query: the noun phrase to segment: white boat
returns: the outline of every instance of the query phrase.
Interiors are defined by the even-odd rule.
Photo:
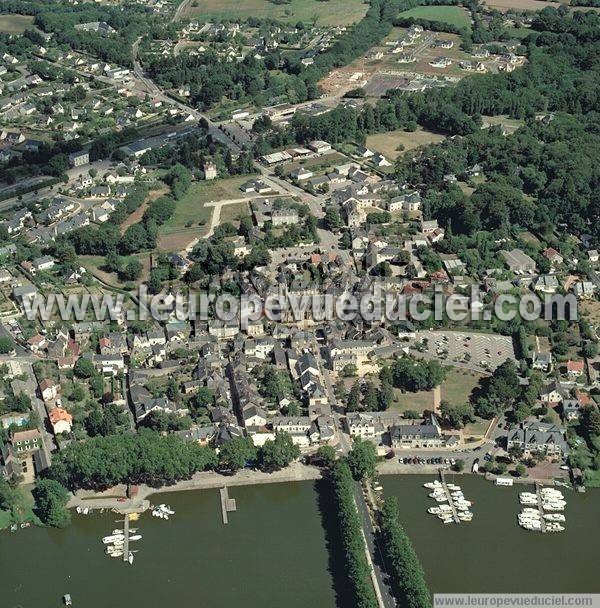
[[[549,532],[560,532],[565,530],[565,528],[558,523],[548,523],[545,529]]]
[[[565,505],[566,504],[558,503],[543,503],[542,508],[546,511],[564,511]]]
[[[457,485],[449,483],[448,485],[447,483],[447,488],[451,491],[460,491],[461,489],[461,487]]]
[[[566,520],[565,516],[559,513],[551,513],[547,514],[543,514],[545,515],[543,516],[546,521],[553,522],[565,522]]]
[[[128,556],[128,560],[129,564],[133,564],[134,558],[134,554],[131,552],[129,552]]]
[[[168,515],[174,515],[175,513],[168,505],[162,504],[157,507],[164,513],[165,513]]]
[[[116,529],[112,531],[113,536],[114,535],[124,535],[124,533],[122,529]]]
[[[423,486],[424,487],[429,489],[433,489],[442,487],[442,486],[441,482],[440,482],[436,480],[436,481],[424,483]]]
[[[466,512],[459,512],[458,514],[458,518],[462,521],[471,521],[473,517],[473,513],[469,511],[464,511]]]
[[[135,541],[143,539],[141,534],[137,534],[129,537],[129,541]]]
[[[431,514],[437,515],[441,513],[440,507],[434,506],[435,507],[431,507],[426,511]]]
[[[121,534],[114,534],[104,537],[103,536],[102,542],[105,544],[111,544],[115,542],[116,541],[123,540],[125,535]]]
[[[112,553],[110,553],[110,557],[114,558],[118,558],[123,556],[123,552],[121,549],[120,551],[116,551]]]

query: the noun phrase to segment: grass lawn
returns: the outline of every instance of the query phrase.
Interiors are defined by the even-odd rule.
[[[237,223],[244,216],[250,214],[249,206],[247,202],[241,202],[223,206],[220,213],[220,224],[227,223]]]
[[[33,27],[34,17],[12,14],[0,16],[0,32],[10,34],[15,34],[22,33],[27,29]]]
[[[11,515],[9,511],[0,511],[0,530],[2,530],[10,526],[12,522],[12,520]]]
[[[458,405],[467,403],[473,390],[479,383],[482,376],[474,372],[457,368],[452,368],[448,370],[445,381],[441,386],[441,399],[449,402],[454,405]]]
[[[416,7],[407,11],[400,13],[399,17],[404,18],[427,19],[433,21],[445,22],[460,28],[465,28],[470,29],[470,19],[468,14],[465,9],[455,6],[424,6],[420,7]]]
[[[412,410],[421,413],[425,410],[430,410],[431,412],[434,408],[434,402],[433,391],[426,391],[410,392],[402,393],[399,389],[394,389],[394,402],[391,407],[401,412]]]
[[[369,5],[361,0],[329,0],[325,2],[317,0],[292,0],[288,3],[279,5],[267,0],[246,0],[242,3],[236,0],[195,0],[190,7],[184,11],[182,18],[200,18],[204,20],[217,19],[245,19],[249,17],[266,18],[293,23],[300,21],[307,23],[315,23],[320,26],[346,26],[357,22],[363,18]]]
[[[242,183],[248,180],[248,176],[205,182],[196,182],[192,184],[184,197],[177,202],[174,215],[163,225],[159,229],[159,248],[168,251],[177,251],[183,249],[192,241],[204,235],[208,231],[212,209],[203,205],[208,202],[241,198],[245,195],[239,189]],[[222,211],[229,207],[225,206]]]
[[[127,287],[128,283],[120,281],[116,273],[109,273],[102,269],[105,263],[106,258],[102,256],[78,256],[82,264],[87,271],[102,282],[112,287],[123,289]],[[142,263],[143,267],[141,278],[136,282],[145,281],[148,279],[150,268],[150,254],[146,252],[132,256],[123,256],[124,264],[130,259],[135,257]]]
[[[504,130],[509,134],[511,134],[519,128],[525,124],[524,120],[515,119],[502,115],[498,116],[482,116],[482,120],[484,125],[501,125]]]
[[[414,132],[408,132],[401,130],[397,130],[385,133],[381,133],[368,136],[366,142],[367,147],[382,154],[392,161],[405,152],[415,149],[420,146],[432,143],[438,143],[444,140],[445,136],[419,128]],[[396,151],[400,143],[405,147],[403,152]]]

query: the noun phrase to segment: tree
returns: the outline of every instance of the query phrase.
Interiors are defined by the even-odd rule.
[[[341,376],[344,377],[354,377],[357,375],[358,371],[357,366],[354,364],[350,363],[345,365],[341,372]]]
[[[323,445],[318,448],[316,454],[317,458],[323,463],[323,465],[331,469],[335,463],[336,459],[336,452],[334,448],[330,445]]]
[[[92,361],[89,359],[81,357],[77,361],[73,369],[74,373],[76,377],[85,379],[90,378],[96,374],[96,370]]]
[[[460,473],[464,470],[465,464],[464,460],[460,459],[457,459],[454,465],[452,465],[453,470]]]
[[[430,608],[431,602],[429,591],[426,584],[423,570],[412,544],[399,522],[400,514],[397,499],[393,498],[387,498],[380,513],[379,520],[384,555],[389,568],[389,572],[394,589],[398,591],[402,605],[408,608]]]
[[[526,467],[522,464],[519,463],[515,468],[515,473],[517,477],[523,477],[527,476],[527,472]]]
[[[359,383],[355,382],[352,386],[348,396],[346,408],[348,412],[354,412],[358,410],[360,406],[360,396],[361,392]]]
[[[363,440],[359,438],[355,438],[353,446],[346,459],[349,466],[352,472],[353,477],[358,480],[369,479],[375,477],[377,457],[375,446],[372,442]]]
[[[460,429],[467,423],[473,421],[474,415],[474,410],[472,405],[467,403],[468,404],[453,405],[443,400],[440,404],[440,411],[442,418],[447,424],[453,428]]]
[[[342,228],[343,224],[340,214],[337,208],[330,206],[326,208],[325,217],[325,224],[327,229],[333,232],[337,232]]]
[[[258,450],[258,462],[259,466],[263,471],[270,472],[283,468],[299,457],[300,453],[299,447],[293,443],[291,435],[285,432],[281,432],[276,435],[274,440],[267,440],[263,446]]]
[[[220,468],[234,472],[245,467],[248,461],[253,461],[256,457],[256,449],[250,437],[237,437],[223,444],[219,451],[219,464]]]
[[[596,406],[588,406],[583,409],[583,425],[586,431],[590,437],[595,437],[600,435],[600,413]]]
[[[38,479],[35,487],[32,493],[35,501],[35,513],[45,525],[61,528],[68,525],[70,521],[70,513],[66,506],[69,499],[69,493],[60,483],[52,479]]]
[[[137,259],[133,258],[125,265],[121,271],[122,278],[126,281],[133,281],[139,279],[143,270],[143,266],[141,262]]]
[[[9,337],[5,336],[1,336],[0,339],[0,354],[7,354],[12,352],[13,350],[13,345],[12,341]]]

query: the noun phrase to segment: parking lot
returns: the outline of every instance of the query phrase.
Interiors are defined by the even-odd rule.
[[[507,359],[515,359],[512,337],[490,334],[463,332],[419,331],[411,343],[411,352],[416,356],[422,356],[426,358],[434,358],[447,365],[463,367],[482,373],[492,372]]]

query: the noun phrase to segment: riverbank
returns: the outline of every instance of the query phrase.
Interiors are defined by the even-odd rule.
[[[196,473],[191,479],[178,482],[172,485],[155,488],[145,485],[138,486],[135,496],[127,497],[127,486],[123,484],[109,489],[105,492],[99,493],[83,490],[77,491],[68,503],[68,508],[85,507],[92,509],[114,509],[122,513],[134,511],[145,511],[149,506],[149,497],[155,494],[219,488],[225,486],[242,486],[319,480],[322,476],[322,472],[317,467],[306,465],[296,462],[281,470],[270,473],[245,469],[231,476],[227,476],[212,472],[206,472]]]

